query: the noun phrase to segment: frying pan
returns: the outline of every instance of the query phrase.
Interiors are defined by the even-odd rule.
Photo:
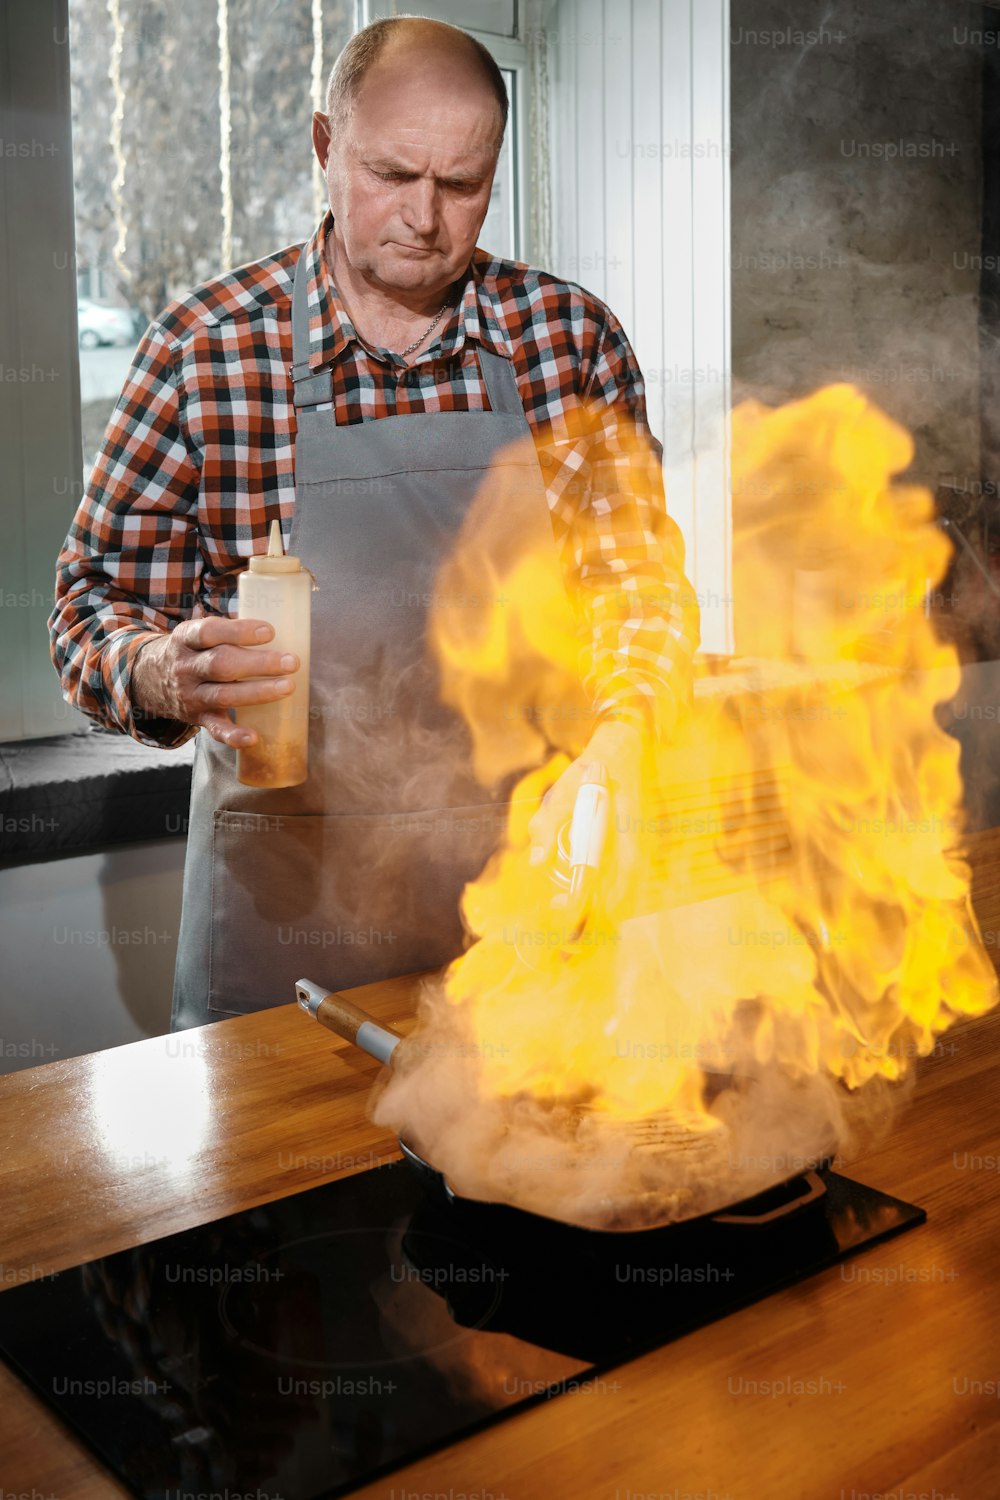
[[[504,1203],[466,1198],[456,1192],[445,1176],[401,1136],[397,1140],[402,1155],[431,1195],[445,1204],[468,1209],[485,1209],[539,1224],[570,1229],[573,1233],[594,1236],[633,1236],[703,1226],[730,1226],[763,1230],[809,1211],[826,1193],[825,1183],[817,1170],[793,1170],[761,1192],[710,1212],[684,1218],[671,1217],[637,1228],[611,1226],[599,1229],[581,1226]],[[397,1048],[405,1039],[376,1020],[341,992],[332,992],[307,978],[296,982],[296,995],[300,1007],[326,1028],[355,1045],[384,1065],[391,1066]]]

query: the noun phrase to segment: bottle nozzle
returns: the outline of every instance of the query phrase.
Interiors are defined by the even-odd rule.
[[[284,552],[282,541],[280,520],[274,519],[270,524],[267,548],[266,552],[253,554],[249,560],[249,570],[254,573],[274,574],[300,572],[301,566],[299,558]]]

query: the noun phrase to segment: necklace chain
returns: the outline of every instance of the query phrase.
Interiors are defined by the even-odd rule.
[[[399,352],[399,357],[404,358],[416,350],[438,324],[445,310],[449,304],[447,300],[442,305],[429,325],[417,338],[404,349]]]
[[[403,358],[414,352],[435,328],[450,303],[447,298],[428,326],[417,338],[404,349],[398,352],[398,357]],[[324,242],[324,252],[332,277],[334,273],[333,256],[331,252],[331,233],[328,232]]]

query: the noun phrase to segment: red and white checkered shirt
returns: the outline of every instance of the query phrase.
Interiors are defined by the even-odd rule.
[[[152,745],[178,745],[196,732],[190,725],[133,715],[129,689],[132,662],[142,643],[196,613],[236,614],[238,578],[251,554],[265,549],[270,520],[279,517],[287,546],[294,506],[295,415],[290,377],[292,285],[300,246],[291,247],[213,279],[167,307],[141,340],[87,488],[58,561],[55,605],[50,621],[53,657],[67,700],[98,721]],[[683,540],[665,511],[659,450],[648,431],[642,377],[620,324],[603,304],[580,287],[476,250],[462,298],[436,340],[407,371],[398,356],[362,346],[332,282],[323,248],[332,219],[328,212],[309,243],[310,366],[332,365],[334,422],[340,425],[407,413],[489,409],[474,345],[509,357],[541,464],[548,502],[570,582],[585,598],[594,636],[587,683],[598,715],[645,707],[662,735],[670,732],[678,706],[688,695],[698,627],[692,591],[683,578]]]

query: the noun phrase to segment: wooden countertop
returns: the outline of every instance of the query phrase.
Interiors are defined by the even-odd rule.
[[[921,1064],[916,1098],[882,1148],[849,1164],[851,1176],[926,1207],[929,1223],[863,1255],[619,1368],[616,1379],[541,1404],[356,1492],[367,1497],[433,1492],[455,1499],[474,1490],[485,1500],[562,1496],[616,1500],[847,1500],[996,1500],[1000,1493],[1000,1095],[995,1058],[1000,1054],[1000,1010],[948,1032],[939,1054]],[[396,1158],[395,1142],[365,1117],[366,1096],[378,1067],[289,1006],[0,1078],[0,1289]],[[126,1494],[4,1366],[0,1365],[0,1493],[97,1500]],[[1000,830],[970,839],[976,906],[992,956],[1000,942]],[[404,1022],[413,1009],[414,981],[396,980],[357,991],[357,999],[386,1022]]]

